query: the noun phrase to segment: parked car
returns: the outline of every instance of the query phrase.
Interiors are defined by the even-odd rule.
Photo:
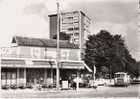
[[[100,79],[96,79],[96,81],[94,82],[96,82],[98,86],[102,86],[106,85],[106,80],[102,78],[98,78]]]
[[[140,84],[140,77],[136,78],[134,78],[131,80],[131,84]]]
[[[73,80],[76,84],[77,80],[79,83],[79,87],[88,87],[88,80],[83,78],[77,78],[79,79],[75,78]]]

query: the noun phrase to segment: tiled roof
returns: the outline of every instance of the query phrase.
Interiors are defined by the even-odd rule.
[[[57,42],[56,40],[52,39],[46,39],[34,38],[24,37],[16,36],[14,37],[13,38],[12,43],[16,43],[18,46],[28,46],[43,47],[49,47],[56,48]],[[78,49],[79,48],[78,45],[68,42],[70,41],[64,40],[60,40],[60,44],[59,42],[60,46],[60,48],[69,48]]]

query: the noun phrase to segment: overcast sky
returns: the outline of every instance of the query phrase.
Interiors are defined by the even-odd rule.
[[[138,61],[140,58],[138,52],[140,52],[138,43],[137,19],[138,15],[137,14],[138,0],[59,0],[60,2],[61,7],[61,11],[81,10],[86,14],[92,19],[91,29],[91,33],[97,33],[102,29],[103,29],[107,30],[113,34],[120,34],[125,38],[126,42],[127,45],[133,57],[137,59]],[[47,38],[49,37],[49,23],[48,14],[57,12],[56,11],[56,0],[0,0],[0,34],[1,32],[0,39],[0,46],[5,46],[10,45],[11,40],[12,36],[17,35],[32,37]]]

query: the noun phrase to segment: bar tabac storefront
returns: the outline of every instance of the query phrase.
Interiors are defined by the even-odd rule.
[[[44,39],[21,37],[15,36],[17,37],[13,37],[11,47],[1,48],[1,84],[2,88],[9,87],[15,87],[13,86],[20,87],[27,87],[30,85],[35,85],[41,83],[47,87],[51,86],[55,86],[56,82],[56,40]],[[60,41],[60,80],[70,80],[74,77],[75,77],[78,71],[86,69],[87,71],[91,71],[91,69],[82,61],[81,60],[80,54],[80,50],[77,45],[71,43],[67,41]]]

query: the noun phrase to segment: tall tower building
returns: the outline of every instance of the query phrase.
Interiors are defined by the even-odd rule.
[[[88,35],[90,34],[90,29],[91,19],[87,16],[81,11],[73,11],[71,12],[67,12],[61,13],[60,26],[60,32],[66,33],[66,34],[70,35],[70,41],[73,43],[78,44],[80,48],[84,48],[85,47],[84,45]],[[57,14],[51,14],[50,16],[49,14],[50,26],[50,39],[53,39],[54,35],[56,35],[57,31]]]

